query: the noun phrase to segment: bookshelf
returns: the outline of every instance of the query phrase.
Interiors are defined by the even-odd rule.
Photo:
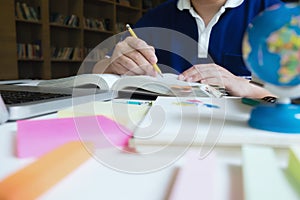
[[[124,30],[124,24],[129,23],[134,24],[148,9],[161,3],[165,0],[16,0],[12,1],[0,1],[0,41],[2,45],[0,52],[1,57],[0,62],[0,80],[15,79],[46,79],[59,78],[74,75],[78,72],[81,63],[90,50],[106,39]]]

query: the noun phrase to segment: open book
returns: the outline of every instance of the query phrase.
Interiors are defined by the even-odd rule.
[[[170,96],[189,96],[212,97],[222,97],[223,93],[216,88],[205,84],[185,82],[177,79],[177,75],[169,73],[165,73],[162,78],[161,76],[154,77],[142,75],[136,76],[132,76],[109,74],[83,74],[75,76],[64,78],[43,81],[39,83],[39,86],[56,87],[83,87],[89,85],[93,85],[98,87],[104,90],[113,90],[117,91],[128,90],[134,91],[139,90],[143,90],[150,93],[159,95]]]

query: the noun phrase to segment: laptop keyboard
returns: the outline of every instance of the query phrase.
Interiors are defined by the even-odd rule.
[[[2,90],[0,92],[3,100],[6,105],[22,103],[26,103],[36,101],[54,98],[64,97],[71,96],[70,94],[61,94],[45,93],[37,92],[19,91],[14,91]]]

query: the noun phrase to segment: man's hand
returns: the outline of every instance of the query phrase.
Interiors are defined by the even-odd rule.
[[[235,96],[246,97],[261,98],[265,96],[272,96],[272,94],[263,88],[249,83],[249,80],[236,76],[224,68],[216,64],[213,63],[209,64],[201,64],[195,65],[182,73],[179,77],[179,79],[191,82],[198,82],[211,85],[216,85],[225,88],[231,95]]]
[[[156,76],[157,74],[152,65],[157,62],[157,58],[155,54],[155,51],[153,47],[148,45],[147,43],[140,39],[136,38],[130,36],[116,45],[111,57],[105,60],[99,61],[94,68],[93,73],[112,73],[116,74],[137,75],[147,75]],[[105,65],[105,70],[104,68]]]

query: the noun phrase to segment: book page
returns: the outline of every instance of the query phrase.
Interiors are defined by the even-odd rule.
[[[162,78],[161,76],[154,77],[142,75],[136,76],[123,76],[117,81],[116,81],[112,87],[113,90],[121,90],[127,88],[135,88],[142,89],[159,94],[167,95],[172,96],[178,96],[176,95],[183,96],[189,95],[197,90],[194,89],[198,89],[197,96],[211,96],[207,93],[210,91],[203,90],[203,84],[193,82],[189,82],[178,80],[178,75],[175,74],[165,73]]]
[[[164,73],[163,77],[159,76],[155,77],[143,75],[130,76],[124,75],[120,76],[115,74],[83,74],[75,76],[63,78],[48,80],[41,81],[38,86],[52,87],[69,88],[91,88],[98,87],[103,90],[113,90],[118,91],[128,89],[133,92],[138,89],[142,89],[148,92],[162,95],[173,96],[187,96],[210,97],[220,97],[222,96],[221,92],[208,85],[194,82],[189,82],[178,80],[178,75],[169,73]]]
[[[98,86],[100,89],[107,90],[111,89],[112,85],[121,77],[119,75],[111,74],[80,74],[82,75],[73,76],[64,78],[48,80],[41,81],[38,85],[39,86],[52,87],[57,87],[66,88],[70,87],[71,88],[75,87],[94,86]]]

